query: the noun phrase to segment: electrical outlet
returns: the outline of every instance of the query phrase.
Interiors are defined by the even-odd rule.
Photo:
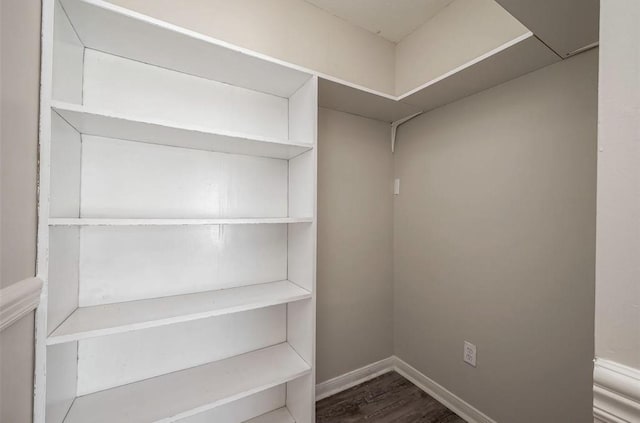
[[[467,341],[464,342],[463,358],[464,362],[474,367],[476,367],[476,350],[477,352],[476,345],[475,345]]]

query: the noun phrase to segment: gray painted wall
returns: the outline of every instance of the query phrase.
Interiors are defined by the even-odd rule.
[[[396,47],[395,68],[395,93],[400,95],[412,90],[514,39],[527,33],[528,29],[501,7],[493,0],[455,0],[417,29],[399,42]]]
[[[39,97],[40,29],[40,0],[2,0],[0,13],[1,17],[1,81],[2,87],[0,167],[1,177],[1,246],[0,289],[35,274],[36,202]]]
[[[27,423],[32,422],[33,396],[34,330],[34,312],[17,321],[0,333],[0,422],[15,423]]]
[[[601,42],[599,117],[598,197],[598,222],[596,279],[597,290],[596,313],[596,352],[598,357],[616,362],[640,370],[640,150],[640,26],[640,3],[636,0],[603,0],[601,4]]]
[[[40,40],[40,1],[34,0],[0,0],[1,86],[2,91],[0,163],[0,289],[35,274],[36,225],[36,195]],[[33,373],[33,346],[34,318],[33,312],[0,333],[0,422],[25,423],[32,421]]]
[[[394,202],[395,351],[398,356],[498,422],[592,422],[592,360],[594,356],[594,279],[596,180],[597,51],[590,51],[423,115],[400,127],[394,160],[395,174],[401,179],[401,192]],[[477,369],[462,362],[463,340],[477,344]]]
[[[392,261],[392,174],[393,159],[390,149],[390,129],[389,124],[323,108],[319,110],[318,137],[318,231],[317,298],[317,383],[321,382],[390,356],[393,352],[392,321],[393,314]]]

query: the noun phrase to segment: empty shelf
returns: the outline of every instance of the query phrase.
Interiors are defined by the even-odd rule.
[[[144,120],[139,120],[133,117],[110,112],[95,110],[84,106],[54,101],[52,105],[53,110],[80,133],[139,142],[218,152],[284,159],[289,159],[311,149],[312,144],[300,144],[292,142],[225,131],[214,131],[209,128],[182,126],[167,122]]]
[[[555,62],[562,60],[529,31],[487,53],[476,58],[456,68],[425,84],[398,97],[399,101],[418,107],[424,111],[428,111],[500,84]]]
[[[297,301],[311,298],[311,293],[287,280],[198,293],[78,308],[48,337],[47,344],[52,345],[94,337],[114,334],[201,319]]]
[[[452,70],[405,93],[396,96],[378,92],[337,79],[320,76],[319,85],[319,102],[321,106],[388,122],[392,122],[419,112],[425,112],[495,86],[560,60],[562,60],[530,32],[528,32]]]
[[[144,218],[140,219],[136,218],[132,219],[118,218],[49,218],[49,225],[54,226],[170,226],[193,225],[229,225],[240,224],[244,225],[249,224],[278,224],[301,223],[311,223],[314,219],[310,217],[303,217],[299,218],[293,217],[285,217],[281,218],[225,218],[203,219],[150,219]]]
[[[423,110],[419,107],[399,102],[396,96],[391,95],[375,91],[343,81],[321,76],[319,79],[318,98],[319,106],[387,122],[392,122],[407,117]]]
[[[265,414],[257,417],[256,417],[244,423],[295,423],[295,421],[287,409],[284,407]]]
[[[289,97],[308,80],[310,74],[284,64],[280,61],[212,38],[135,12],[100,0],[61,0],[62,5],[83,45],[88,48],[101,51],[122,57],[194,75],[283,97]]]
[[[162,422],[175,421],[245,397],[303,376],[310,372],[310,367],[286,342],[271,347],[211,363],[76,398],[66,418],[64,423]]]

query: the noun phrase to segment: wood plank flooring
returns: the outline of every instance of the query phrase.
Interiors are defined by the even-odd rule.
[[[316,423],[445,423],[464,423],[465,421],[423,391],[395,372],[390,372],[376,378],[317,402],[316,407]]]

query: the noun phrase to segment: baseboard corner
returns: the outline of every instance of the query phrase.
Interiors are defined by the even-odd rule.
[[[316,385],[316,401],[318,401],[343,391],[381,375],[392,371],[394,368],[393,356],[370,364],[336,377],[320,383]]]
[[[404,377],[413,383],[425,392],[469,423],[496,423],[495,421],[468,403],[422,373],[398,357],[394,356],[395,370]]]
[[[429,378],[395,355],[349,372],[316,385],[316,402],[391,371],[395,371],[404,377],[469,423],[497,423],[477,409]]]

